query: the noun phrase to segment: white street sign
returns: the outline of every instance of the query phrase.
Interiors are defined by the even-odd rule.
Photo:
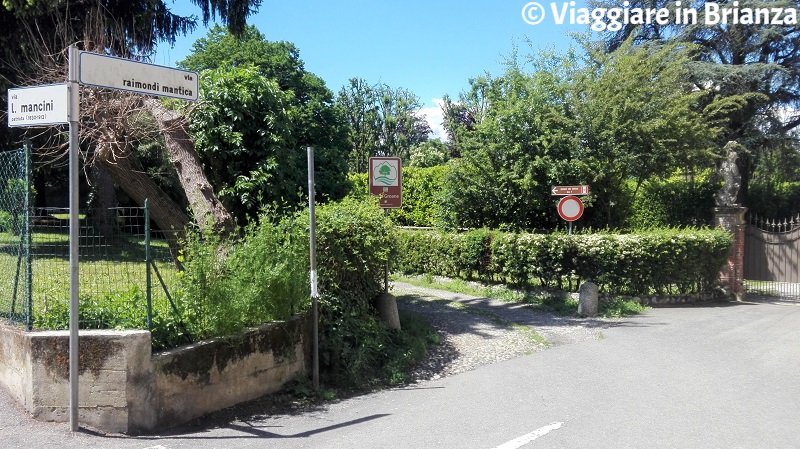
[[[80,84],[114,89],[159,96],[170,97],[193,101],[198,99],[199,75],[195,72],[182,70],[87,52],[80,52],[79,59],[79,75],[78,80]]]
[[[66,84],[55,84],[12,89],[8,89],[8,127],[39,126],[68,123],[68,90]]]

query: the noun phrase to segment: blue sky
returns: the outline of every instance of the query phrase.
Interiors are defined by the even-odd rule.
[[[337,92],[351,77],[360,77],[371,83],[382,82],[396,88],[403,87],[416,94],[426,108],[423,112],[429,115],[438,109],[435,100],[447,94],[456,99],[460,91],[468,89],[468,79],[489,72],[496,75],[503,71],[502,61],[517,46],[522,54],[529,53],[526,41],[530,40],[535,48],[563,50],[573,42],[568,33],[584,31],[584,26],[555,25],[551,19],[534,26],[527,24],[522,17],[522,9],[530,0],[409,0],[399,1],[377,0],[263,0],[259,12],[248,19],[270,40],[292,41],[299,49],[307,70],[321,77],[332,91]],[[190,52],[192,43],[207,33],[201,25],[195,33],[179,40],[173,48],[161,48],[152,62],[172,67]],[[176,13],[199,15],[199,9],[185,0],[181,0],[172,7]],[[539,0],[546,10],[551,2]],[[584,6],[584,0],[576,0],[576,7]]]

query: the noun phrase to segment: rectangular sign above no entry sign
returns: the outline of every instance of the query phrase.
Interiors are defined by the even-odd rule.
[[[196,72],[188,71],[87,52],[79,52],[79,75],[78,80],[80,84],[114,89],[152,95],[176,98],[193,101],[198,100],[199,77]]]
[[[551,186],[551,195],[558,196],[581,195],[589,195],[589,185],[578,185],[576,186]]]
[[[368,181],[370,194],[380,198],[380,208],[402,208],[402,163],[400,158],[394,157],[373,157],[369,159],[369,172]]]

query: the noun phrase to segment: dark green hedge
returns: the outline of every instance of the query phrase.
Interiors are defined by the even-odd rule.
[[[481,230],[455,234],[429,231],[404,231],[399,233],[396,269],[406,274],[430,274],[469,279],[477,278],[488,281],[502,281],[524,286],[534,281],[544,286],[564,288],[567,284],[577,286],[581,280],[591,280],[599,284],[602,291],[621,294],[670,293],[688,293],[709,290],[716,282],[720,269],[727,259],[731,243],[729,235],[720,230],[696,229],[663,229],[644,233],[622,234],[599,233],[578,235],[506,233]]]
[[[680,178],[672,178],[665,180],[649,180],[641,186],[632,207],[626,223],[627,229],[648,229],[658,227],[693,226],[709,226],[713,224],[713,209],[715,205],[714,195],[720,188],[719,182],[715,181],[711,175],[698,176],[693,183]]]
[[[751,214],[757,215],[762,217],[775,219],[794,218],[800,213],[800,183],[796,182],[783,182],[770,184],[754,183],[749,186],[749,197],[747,205]]]
[[[442,189],[442,183],[447,169],[445,165],[426,168],[410,167],[403,167],[403,208],[390,210],[389,217],[397,225],[406,226],[428,227],[435,226],[437,218],[441,215],[437,198]],[[349,175],[349,180],[352,186],[348,196],[355,198],[363,198],[367,196],[367,173]]]
[[[373,306],[373,302],[383,291],[386,260],[390,258],[394,247],[395,228],[378,206],[377,201],[346,199],[340,202],[327,204],[317,207],[317,254],[320,300],[319,305],[320,327],[320,367],[323,380],[329,383],[349,385],[361,385],[371,382],[375,372],[387,363],[386,347],[393,337],[385,325],[381,323]],[[297,220],[303,223],[302,229],[308,230],[307,215],[300,215]]]

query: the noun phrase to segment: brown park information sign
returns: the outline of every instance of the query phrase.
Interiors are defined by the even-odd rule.
[[[369,159],[369,191],[371,195],[380,197],[380,208],[402,208],[402,166],[401,159],[396,157],[374,157]]]

